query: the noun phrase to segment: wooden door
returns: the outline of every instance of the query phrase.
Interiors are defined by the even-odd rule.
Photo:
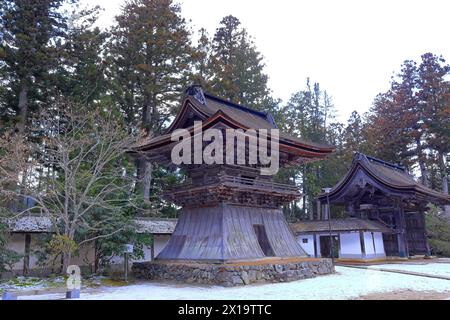
[[[267,236],[266,230],[264,226],[265,225],[253,225],[256,236],[259,244],[265,256],[274,256],[274,253]]]
[[[333,246],[332,250],[332,254],[334,258],[338,258],[339,254],[339,239],[338,237],[333,235],[333,243],[331,243],[331,239],[329,235],[325,235],[327,236],[320,236],[320,247],[321,257],[326,258],[331,258],[330,252],[331,246]]]

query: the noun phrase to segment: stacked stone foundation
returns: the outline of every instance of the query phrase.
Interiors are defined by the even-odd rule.
[[[310,259],[306,261],[292,262],[264,263],[244,263],[222,264],[213,264],[170,262],[144,262],[134,263],[132,267],[132,271],[135,278],[140,279],[167,281],[173,281],[191,284],[197,284],[218,285],[227,287],[245,285],[256,283],[264,283],[287,282],[316,277],[322,275],[331,274],[335,272],[331,259]]]

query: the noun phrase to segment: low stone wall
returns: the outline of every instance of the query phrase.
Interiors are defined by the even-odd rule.
[[[179,282],[218,285],[229,287],[254,283],[273,282],[286,282],[315,277],[315,276],[334,273],[334,267],[330,259],[313,259],[313,260],[290,263],[286,263],[244,264],[208,264],[186,263],[152,262],[138,262],[133,264],[132,269],[135,278],[140,279],[176,281]]]

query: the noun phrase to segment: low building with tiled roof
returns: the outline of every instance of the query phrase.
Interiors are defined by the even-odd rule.
[[[383,234],[391,234],[393,231],[381,222],[366,219],[352,218],[342,218],[340,219],[304,221],[290,224],[292,230],[295,235],[297,240],[303,248],[310,256],[315,257],[330,256],[330,252],[335,257],[342,261],[346,260],[359,261],[367,261],[382,260],[386,258],[383,241]],[[334,240],[330,242],[330,234]]]

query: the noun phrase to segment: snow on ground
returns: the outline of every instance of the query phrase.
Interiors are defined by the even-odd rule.
[[[407,271],[416,272],[433,275],[446,276],[450,277],[450,264],[446,263],[431,263],[429,264],[387,264],[370,266],[369,269],[377,269],[379,268],[393,270],[400,270]]]
[[[195,299],[202,300],[221,299],[230,300],[301,299],[317,299],[321,300],[340,299],[352,299],[363,295],[401,290],[448,292],[450,298],[450,281],[446,280],[429,278],[371,270],[349,268],[336,266],[336,274],[309,279],[286,283],[262,284],[228,288],[213,286],[200,286],[173,284],[165,284],[152,282],[137,284],[121,287],[104,287],[94,290],[82,291],[81,298],[91,300],[117,300],[122,299],[145,300],[149,299],[174,300]],[[55,299],[62,298],[61,294],[57,295],[48,295],[19,297],[19,299]],[[449,263],[442,266],[449,268]],[[430,268],[439,269],[436,265]]]

